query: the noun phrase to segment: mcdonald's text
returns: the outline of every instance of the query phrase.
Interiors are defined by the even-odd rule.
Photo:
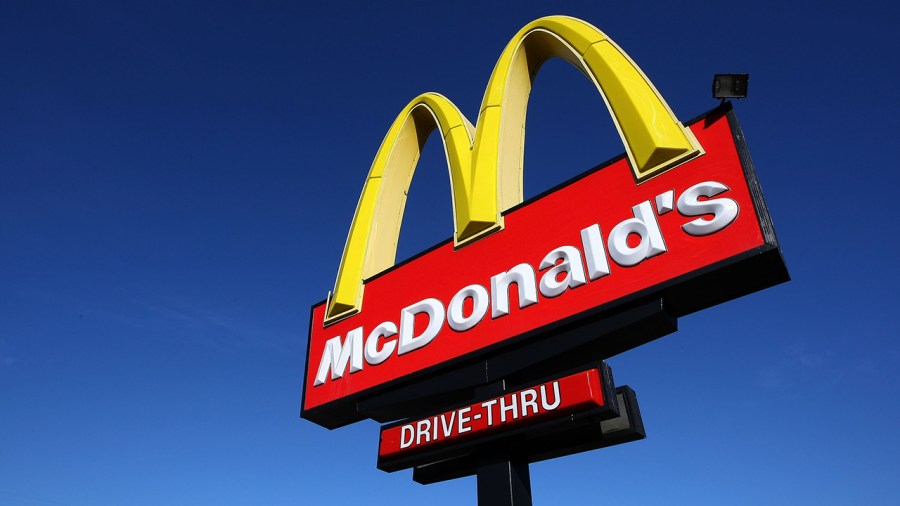
[[[384,363],[392,357],[421,351],[440,335],[449,337],[444,325],[457,333],[467,333],[485,319],[514,318],[523,310],[546,299],[560,297],[589,283],[615,283],[609,258],[620,268],[634,268],[646,260],[668,251],[658,220],[674,210],[683,217],[693,218],[680,226],[681,233],[699,237],[714,234],[728,227],[738,216],[739,204],[728,196],[729,189],[725,184],[715,181],[704,181],[693,185],[678,195],[671,189],[630,207],[632,215],[613,226],[605,240],[599,224],[595,223],[581,229],[578,235],[570,237],[570,244],[557,246],[537,261],[519,263],[481,283],[471,284],[458,290],[447,303],[437,298],[429,297],[401,309],[397,319],[383,321],[370,329],[360,326],[327,340],[319,362],[314,385],[318,386]],[[518,307],[512,308],[510,291],[515,291]]]

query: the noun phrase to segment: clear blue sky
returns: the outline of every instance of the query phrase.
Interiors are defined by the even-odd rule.
[[[0,10],[0,505],[24,505],[475,504],[474,478],[425,487],[412,483],[410,471],[386,474],[374,468],[379,426],[369,421],[330,432],[298,418],[309,309],[330,290],[353,211],[371,160],[389,124],[409,99],[426,90],[446,94],[474,121],[491,69],[508,39],[529,20],[557,12],[583,18],[605,31],[638,62],[683,121],[716,106],[708,88],[716,72],[750,72],[750,97],[736,104],[794,281],[681,319],[679,332],[611,359],[617,382],[631,385],[638,394],[649,437],[644,441],[531,466],[535,504],[896,504],[900,499],[900,366],[898,198],[898,8],[891,2],[543,2],[494,5],[441,3],[243,2],[48,2],[7,0]],[[525,192],[532,195],[623,151],[600,96],[578,72],[562,62],[550,62],[538,78],[529,108]],[[452,234],[449,187],[439,142],[430,141],[414,181],[400,250],[406,257]]]

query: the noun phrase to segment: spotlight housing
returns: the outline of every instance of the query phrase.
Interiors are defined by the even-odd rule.
[[[747,98],[749,76],[746,72],[741,74],[715,74],[712,87],[713,98],[723,99],[734,98]]]

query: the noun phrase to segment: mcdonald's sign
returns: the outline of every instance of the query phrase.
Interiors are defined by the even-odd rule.
[[[789,279],[741,130],[729,103],[685,124],[678,121],[654,86],[632,60],[607,36],[585,21],[553,15],[533,21],[517,33],[503,51],[490,78],[475,126],[446,97],[430,92],[415,98],[396,117],[376,154],[352,222],[333,291],[311,310],[302,417],[332,428],[370,416],[364,408],[367,400],[489,357],[501,356],[527,344],[543,343],[542,352],[551,356],[571,333],[640,301],[660,300],[672,319]],[[524,121],[531,84],[542,63],[555,56],[570,62],[596,85],[623,140],[626,153],[525,203],[522,196]],[[397,241],[407,192],[421,148],[434,129],[440,131],[450,172],[455,229],[453,238],[394,266]],[[651,336],[618,343],[610,353],[640,345]]]

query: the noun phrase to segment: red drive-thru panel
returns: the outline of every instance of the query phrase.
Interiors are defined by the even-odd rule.
[[[560,325],[571,328],[624,301],[660,295],[676,317],[788,280],[745,146],[732,111],[726,106],[689,125],[705,154],[639,184],[624,157],[510,210],[504,216],[504,229],[457,250],[450,240],[365,282],[365,300],[359,313],[326,326],[324,302],[312,308],[302,416],[331,428],[358,419],[355,402],[360,397],[414,381],[418,376],[442,371],[467,360],[500,353],[511,346],[537,339],[555,339]],[[767,272],[758,270],[761,255],[777,258]],[[731,278],[714,278],[709,273],[729,266]],[[741,283],[734,282],[734,266],[752,266],[741,274]]]
[[[607,402],[598,369],[592,369],[554,380],[431,416],[382,429],[379,450],[379,459],[393,459],[448,445],[482,438],[522,426],[605,406]]]

